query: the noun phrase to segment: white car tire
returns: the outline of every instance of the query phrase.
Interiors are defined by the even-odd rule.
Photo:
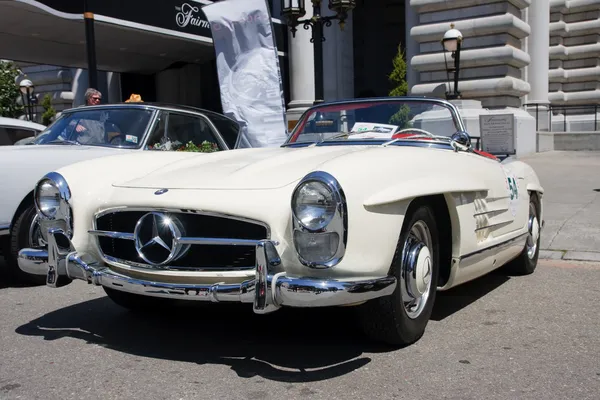
[[[22,211],[17,218],[6,243],[6,247],[3,251],[6,263],[6,274],[8,281],[12,283],[38,285],[43,285],[46,281],[46,277],[42,275],[37,275],[29,274],[21,270],[18,265],[18,254],[21,249],[33,246],[30,237],[30,229],[33,221],[36,215],[35,205],[31,204]]]

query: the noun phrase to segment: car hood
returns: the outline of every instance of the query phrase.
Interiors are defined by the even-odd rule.
[[[172,162],[136,178],[115,182],[114,186],[121,187],[159,189],[165,188],[172,189],[267,189],[280,188],[298,180],[311,171],[317,169],[320,165],[333,159],[357,152],[365,150],[362,146],[329,146],[325,147],[301,148],[264,148],[242,149],[216,153],[204,154]]]
[[[79,157],[83,159],[94,157],[96,155],[101,156],[106,155],[117,154],[124,151],[128,151],[128,149],[120,149],[116,148],[95,146],[75,145],[64,145],[58,144],[56,145],[24,145],[0,146],[0,159],[5,159],[11,157],[15,158],[36,156],[43,154],[52,157]]]

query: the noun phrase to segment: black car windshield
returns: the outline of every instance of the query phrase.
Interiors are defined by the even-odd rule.
[[[304,114],[286,143],[310,143],[337,140],[384,141],[402,138],[420,138],[430,136],[449,137],[460,129],[454,111],[442,102],[427,100],[389,99],[376,99],[372,100],[341,102],[315,107]]]
[[[83,108],[64,113],[35,140],[35,144],[67,144],[115,147],[137,148],[142,144],[144,136],[151,118],[153,111],[141,108]]]

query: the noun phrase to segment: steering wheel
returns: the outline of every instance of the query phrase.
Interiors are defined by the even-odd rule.
[[[109,143],[112,145],[119,146],[123,144],[125,135],[121,134],[110,139]]]
[[[405,128],[393,134],[393,137],[400,134],[404,133],[411,132],[411,131],[421,133],[428,136],[433,137],[435,136],[431,133],[427,131],[417,128]]]

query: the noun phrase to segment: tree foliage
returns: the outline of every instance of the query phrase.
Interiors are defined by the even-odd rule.
[[[18,104],[17,101],[20,95],[20,89],[16,82],[16,78],[19,76],[19,72],[15,65],[11,62],[4,61],[0,61],[0,116],[11,118],[16,118],[23,113],[23,106]]]
[[[393,86],[392,90],[389,93],[390,96],[405,96],[408,92],[408,84],[406,80],[407,66],[405,59],[405,55],[401,45],[398,46],[398,51],[392,62],[393,66],[393,69],[391,73],[388,77]],[[410,107],[405,104],[391,117],[389,123],[400,126],[400,129],[405,129],[411,127],[410,118]]]
[[[394,68],[388,78],[393,86],[392,90],[389,93],[390,96],[405,96],[408,92],[408,84],[406,80],[407,69],[407,65],[405,59],[405,55],[400,43],[398,47],[398,51],[392,62]]]
[[[46,94],[43,99],[41,104],[44,110],[44,112],[42,115],[42,124],[47,126],[51,124],[56,114],[56,110],[54,109],[52,105],[51,96],[48,94]]]

